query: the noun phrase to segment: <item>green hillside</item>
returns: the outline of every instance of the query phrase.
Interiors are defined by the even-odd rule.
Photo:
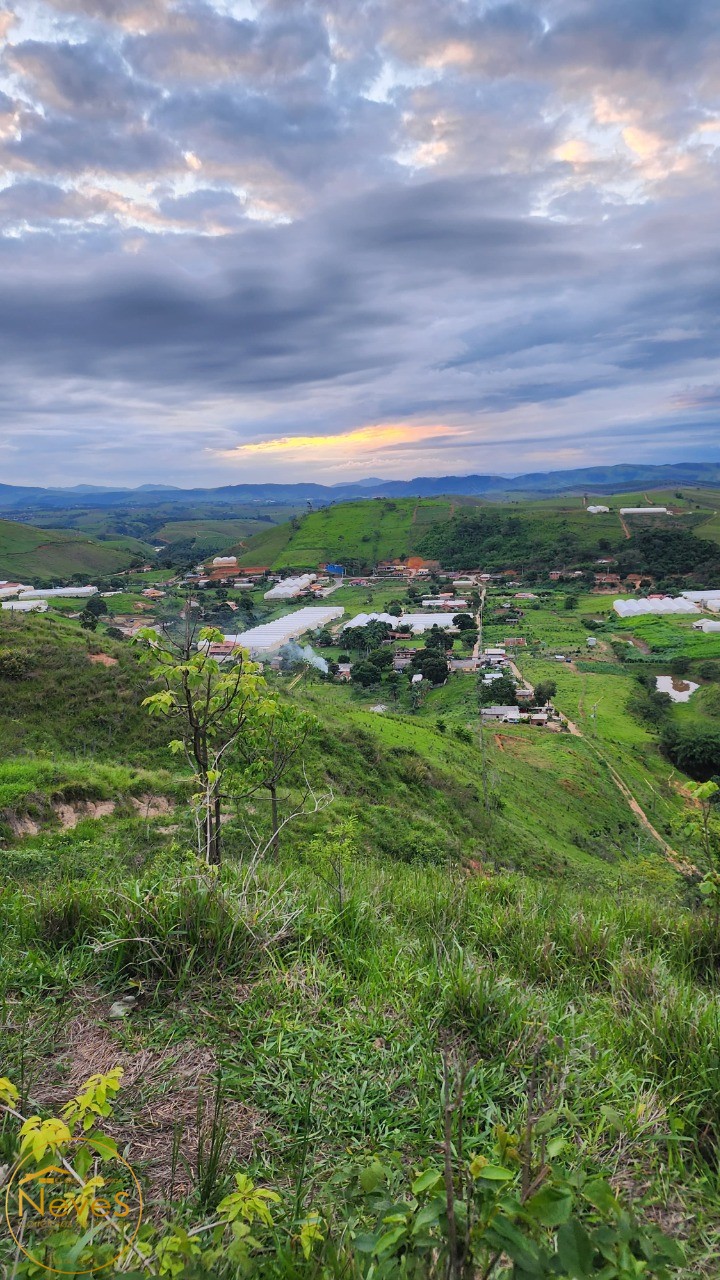
[[[314,718],[276,793],[283,825],[277,849],[269,850],[270,800],[234,759],[223,776],[223,864],[209,868],[198,854],[188,765],[168,747],[182,726],[142,707],[153,687],[137,645],[56,616],[0,615],[0,998],[3,1073],[18,1091],[16,1113],[49,1118],[93,1074],[123,1067],[120,1093],[98,1122],[138,1175],[147,1209],[137,1256],[127,1256],[117,1274],[224,1280],[434,1280],[447,1275],[446,1205],[454,1203],[461,1233],[469,1200],[479,1264],[466,1274],[494,1280],[689,1279],[717,1274],[717,1151],[720,1146],[717,911],[697,890],[710,858],[685,776],[661,752],[662,725],[646,720],[635,666],[624,660],[623,629],[607,597],[585,593],[567,610],[565,589],[536,588],[510,624],[503,590],[488,590],[484,643],[522,636],[517,659],[527,679],[555,682],[553,701],[570,725],[481,724],[477,677],[459,671],[419,691],[384,668],[371,688],[322,677],[314,668],[263,673],[276,704]],[[23,1239],[61,1273],[82,1250],[87,1273],[108,1261],[94,1235],[71,1222],[42,1241],[32,1225]],[[703,682],[695,703],[677,709],[677,724],[692,727],[717,715],[717,673],[693,653],[689,674]],[[375,527],[389,543],[438,513],[452,525],[449,504],[430,503],[416,517],[395,505]],[[381,606],[404,586],[386,582],[337,592],[347,609]],[[0,1122],[0,1159],[12,1168],[18,1154],[20,1119],[9,1114]],[[33,1277],[4,1234],[0,1236],[0,1274]],[[246,1217],[232,1230],[222,1205],[238,1189]],[[169,591],[161,606],[176,617],[183,599]],[[720,857],[720,826],[712,817],[708,834]],[[251,1186],[270,1192],[257,1213]],[[514,1255],[548,1264],[515,1268]],[[631,648],[653,672],[659,659]],[[600,1247],[625,1261],[611,1269]],[[590,619],[598,650],[586,647]],[[658,1226],[678,1244],[659,1242]]]
[[[49,580],[66,579],[76,575],[109,575],[129,567],[133,561],[148,554],[147,545],[131,537],[119,537],[105,541],[97,541],[78,531],[44,529],[0,519],[0,578],[25,580],[34,585],[42,585]]]
[[[276,570],[301,568],[314,569],[321,563],[337,562],[361,571],[371,567],[380,560],[404,556],[414,553],[428,530],[436,523],[448,520],[462,504],[477,504],[477,499],[373,499],[337,504],[303,516],[249,539],[243,546],[237,548],[239,564],[247,566],[265,564]]]

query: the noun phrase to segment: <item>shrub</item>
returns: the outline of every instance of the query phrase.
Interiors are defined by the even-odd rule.
[[[11,681],[22,681],[27,675],[31,666],[28,658],[24,653],[9,649],[0,649],[0,678]]]

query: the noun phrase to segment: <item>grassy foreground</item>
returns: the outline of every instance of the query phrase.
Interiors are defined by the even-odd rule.
[[[24,677],[0,680],[5,715],[0,736],[0,841],[0,1074],[15,1084],[19,1114],[51,1117],[92,1076],[123,1068],[120,1090],[104,1128],[138,1173],[146,1200],[139,1255],[127,1255],[118,1275],[325,1277],[443,1276],[464,1246],[463,1211],[476,1232],[454,1273],[493,1280],[534,1277],[715,1277],[720,1259],[718,1164],[720,1109],[719,933],[717,920],[637,823],[603,761],[621,769],[658,826],[689,852],[698,833],[678,828],[685,801],[670,784],[652,733],[625,711],[629,677],[619,662],[603,673],[552,663],[542,649],[521,661],[532,677],[556,674],[559,706],[580,724],[585,737],[500,725],[480,737],[472,680],[454,675],[413,713],[381,689],[360,692],[307,675],[275,687],[318,716],[304,764],[317,790],[334,792],[328,808],[287,828],[278,857],[252,858],[253,829],[267,822],[260,801],[242,807],[225,828],[226,863],[215,873],[197,862],[183,769],[139,704],[147,689],[132,647],[87,635],[60,618],[14,618],[2,621],[4,645],[25,653]],[[581,650],[586,631],[560,609],[544,606],[526,613],[524,629]],[[39,1276],[7,1240],[0,1238],[0,1264],[9,1276]],[[19,1123],[0,1115],[0,1167],[17,1155]],[[54,813],[97,801],[114,807],[65,829]],[[457,1207],[455,1255],[449,1255],[447,1164]],[[246,1234],[218,1233],[233,1195]],[[40,830],[19,837],[7,821],[35,815]],[[683,1249],[660,1258],[656,1226]],[[51,1265],[76,1245],[44,1244]],[[246,1221],[258,1194],[270,1217]]]
[[[31,1110],[70,1094],[84,1075],[122,1065],[128,1082],[109,1130],[133,1159],[145,1185],[148,1232],[200,1222],[232,1187],[231,1172],[241,1170],[280,1195],[276,1234],[259,1259],[269,1275],[299,1273],[302,1263],[283,1242],[310,1211],[321,1214],[326,1244],[347,1229],[346,1185],[374,1164],[407,1200],[409,1182],[423,1168],[437,1166],[444,1143],[443,1059],[464,1074],[462,1140],[469,1155],[492,1153],[500,1132],[521,1133],[539,1095],[545,1098],[556,1163],[582,1184],[602,1172],[639,1213],[686,1243],[688,1264],[668,1275],[715,1275],[718,1260],[716,1144],[720,1113],[720,1031],[713,988],[720,952],[716,930],[704,918],[637,900],[582,895],[515,876],[488,876],[455,869],[396,865],[361,855],[348,828],[334,846],[316,845],[252,873],[230,864],[217,879],[193,871],[179,845],[147,862],[139,878],[108,876],[101,854],[73,882],[3,892],[4,1065]],[[208,1173],[206,1123],[214,1104],[223,1142]],[[139,997],[123,1023],[108,1022],[109,1004],[130,991]],[[232,1277],[243,1273],[228,1261],[211,1273]],[[316,1274],[324,1248],[317,1247],[307,1274]],[[343,867],[342,894],[328,870]],[[13,1148],[7,1123],[3,1139],[6,1156]]]

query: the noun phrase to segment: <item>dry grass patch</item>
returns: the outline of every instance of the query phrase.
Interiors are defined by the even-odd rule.
[[[31,1103],[47,1111],[57,1111],[93,1074],[103,1074],[115,1067],[123,1067],[122,1086],[114,1116],[101,1124],[104,1131],[114,1138],[146,1183],[150,1206],[169,1197],[189,1194],[195,1186],[199,1143],[207,1145],[217,1091],[218,1061],[211,1048],[186,1039],[164,1049],[125,1049],[110,1029],[80,1013],[67,1025],[62,1053],[46,1069],[43,1081],[31,1091]],[[246,1163],[262,1142],[263,1117],[239,1100],[225,1100],[222,1107],[222,1122],[226,1131],[222,1154],[223,1166],[234,1168]]]

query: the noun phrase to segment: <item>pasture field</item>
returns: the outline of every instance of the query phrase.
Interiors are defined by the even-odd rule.
[[[0,577],[11,580],[22,580],[36,586],[45,585],[51,580],[65,580],[76,574],[91,577],[95,575],[109,575],[129,567],[132,562],[147,555],[148,547],[138,540],[130,537],[119,537],[102,542],[96,541],[79,532],[54,529],[41,529],[15,522],[0,519]]]
[[[336,504],[296,519],[297,527],[286,525],[250,539],[238,557],[240,564],[268,563],[274,570],[301,569],[315,570],[319,564],[328,562],[371,567],[380,560],[412,554],[431,526],[436,522],[446,520],[468,499],[379,499]]]

